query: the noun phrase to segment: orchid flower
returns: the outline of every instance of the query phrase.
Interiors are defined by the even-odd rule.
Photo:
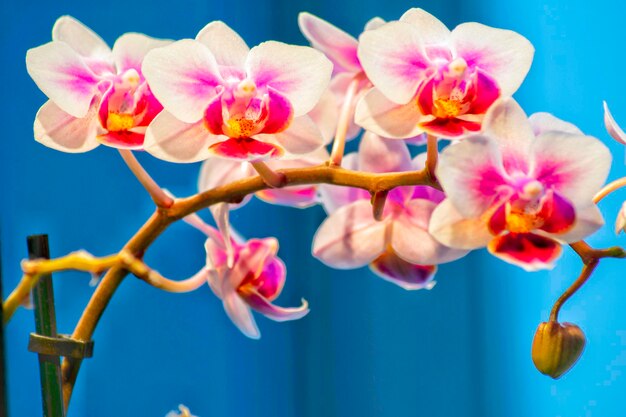
[[[324,20],[307,12],[301,12],[298,17],[298,23],[301,31],[314,48],[323,52],[333,62],[333,77],[330,84],[330,88],[337,98],[340,107],[346,99],[350,99],[351,114],[355,113],[354,108],[359,99],[373,86],[365,74],[357,54],[358,42],[355,38],[339,28]],[[362,129],[353,122],[353,117],[349,117],[351,121],[347,131],[346,140],[356,138]],[[364,31],[371,30],[383,25],[386,21],[376,16],[365,24]],[[347,96],[351,83],[355,83],[355,88],[350,97]]]
[[[373,216],[369,193],[361,189],[332,186],[320,186],[322,202],[329,216],[319,228],[314,238],[313,255],[329,266],[341,269],[358,268],[369,264],[372,271],[383,278],[406,289],[430,288],[437,264],[453,261],[465,255],[467,251],[448,248],[437,241],[427,232],[431,214],[437,205],[444,197],[442,193],[429,187],[419,186],[398,187],[389,192],[381,221],[377,221]],[[352,153],[345,156],[344,163],[345,168],[371,172],[394,172],[421,169],[423,162],[422,157],[412,161],[407,146],[403,142],[383,139],[374,134],[367,132],[361,141],[358,154]]]
[[[283,262],[277,257],[278,241],[274,238],[244,240],[233,232],[231,245],[234,252],[234,261],[229,267],[227,248],[222,234],[205,224],[201,228],[197,226],[201,221],[196,215],[187,222],[209,235],[205,245],[207,256],[208,283],[213,292],[223,303],[226,314],[246,337],[257,339],[261,336],[251,310],[258,312],[271,319],[279,322],[300,319],[309,313],[308,303],[303,299],[301,307],[289,308],[280,307],[271,303],[281,294],[286,278],[286,268]]]
[[[626,233],[626,201],[625,201],[622,206],[619,212],[618,213],[615,225],[615,230],[616,234],[618,234],[622,232]]]
[[[488,112],[483,123],[483,133],[474,135],[443,150],[436,174],[448,198],[434,210],[430,226],[430,233],[443,244],[460,249],[475,249],[486,246],[497,257],[530,271],[551,268],[561,252],[561,244],[579,241],[603,225],[603,218],[592,198],[606,180],[611,163],[611,153],[598,139],[585,135],[573,125],[546,113],[537,113],[527,119],[523,111],[512,98],[497,101]]]
[[[56,21],[52,33],[52,42],[29,50],[26,57],[27,71],[41,90],[50,100],[43,105],[38,112],[34,126],[35,139],[46,146],[60,151],[72,153],[87,152],[102,144],[121,149],[142,149],[147,126],[162,109],[146,82],[141,70],[142,60],[149,50],[167,45],[170,41],[154,39],[138,33],[127,33],[118,38],[111,50],[97,34],[70,16],[63,16]]]
[[[324,139],[319,129],[307,114],[316,105],[329,83],[333,65],[320,52],[308,47],[288,45],[280,42],[268,41],[250,49],[237,33],[222,22],[216,21],[209,24],[199,32],[194,40],[182,40],[148,54],[142,68],[157,98],[163,103],[165,110],[153,122],[147,131],[146,150],[158,158],[174,162],[196,162],[215,156],[242,160],[257,161],[280,157],[287,154],[307,154],[323,146]]]
[[[451,31],[441,22],[423,9],[409,9],[398,21],[388,23],[374,30],[364,32],[359,39],[358,56],[367,76],[375,87],[358,103],[355,117],[357,124],[382,136],[401,139],[412,137],[424,132],[443,138],[459,138],[468,133],[479,131],[486,111],[499,96],[510,96],[519,88],[531,65],[534,49],[528,40],[515,32],[493,28],[476,23],[463,23]]]
[[[176,411],[171,411],[165,416],[168,417],[197,417],[193,415],[192,415],[189,409],[185,406],[181,404],[178,408],[179,408],[180,413]]]

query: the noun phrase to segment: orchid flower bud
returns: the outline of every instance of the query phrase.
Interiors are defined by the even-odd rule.
[[[551,377],[557,379],[570,370],[580,357],[583,351],[585,344],[585,335],[579,327],[571,323],[560,323],[553,321],[541,323],[536,331],[532,346],[532,358],[536,368],[542,373]]]
[[[626,201],[625,201],[622,206],[622,207],[618,213],[615,225],[615,230],[616,234],[618,234],[622,232],[626,233]]]

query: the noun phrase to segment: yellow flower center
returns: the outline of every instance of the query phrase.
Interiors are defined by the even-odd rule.
[[[439,98],[433,101],[433,115],[438,118],[453,118],[458,116],[462,111],[463,104],[460,100],[452,98]]]
[[[543,220],[537,216],[532,214],[515,211],[509,211],[506,215],[506,227],[510,232],[517,233],[527,233],[532,231],[542,226]]]
[[[230,118],[226,123],[228,131],[228,136],[232,138],[246,138],[250,136],[255,133],[256,124],[254,120],[249,119],[245,118]]]
[[[107,123],[107,129],[110,131],[123,131],[128,130],[134,127],[134,118],[132,114],[116,113],[112,112],[108,114]]]

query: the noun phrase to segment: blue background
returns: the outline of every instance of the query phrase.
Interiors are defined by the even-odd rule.
[[[71,417],[160,416],[184,402],[200,417],[333,417],[337,416],[382,417],[426,416],[485,417],[622,417],[626,387],[626,316],[624,262],[606,260],[588,284],[563,308],[562,319],[578,323],[588,335],[588,347],[574,371],[556,382],[536,372],[528,354],[536,325],[547,317],[552,302],[579,272],[580,262],[569,250],[554,271],[529,274],[480,252],[440,269],[437,286],[431,291],[407,292],[374,277],[367,269],[346,272],[329,270],[310,256],[310,241],[324,214],[320,208],[302,211],[254,203],[232,215],[236,227],[247,236],[277,235],[282,241],[281,256],[288,264],[289,278],[279,304],[296,305],[302,295],[310,301],[313,311],[301,321],[278,324],[260,317],[261,341],[246,340],[232,325],[207,287],[185,295],[165,294],[129,277],[123,284],[97,328],[95,357],[83,364],[73,400]],[[396,20],[408,7],[421,6],[451,26],[471,20],[519,31],[536,46],[535,64],[516,97],[529,113],[548,110],[607,142],[616,156],[611,178],[626,175],[622,150],[603,130],[601,101],[608,100],[617,119],[626,124],[623,78],[626,65],[623,42],[624,9],[621,1],[425,1],[419,2],[359,0],[342,1],[232,0],[227,2],[179,0],[33,1],[26,3],[1,0],[1,105],[0,200],[3,278],[7,293],[20,278],[19,260],[26,256],[25,235],[49,232],[53,257],[81,248],[101,256],[116,251],[152,212],[150,201],[114,150],[103,147],[83,155],[64,154],[42,147],[32,139],[32,119],[45,98],[25,72],[25,50],[48,41],[56,17],[71,13],[111,43],[123,32],[137,31],[164,38],[191,37],[210,20],[223,19],[253,45],[267,38],[304,44],[296,23],[297,12],[307,9],[356,35],[373,15]],[[10,411],[13,416],[41,416],[37,357],[26,350],[28,335],[34,328],[32,312],[21,309],[6,329]],[[194,273],[204,261],[203,236],[182,224],[173,225],[148,252],[146,261],[165,275],[182,278]],[[70,333],[93,290],[86,275],[69,273],[55,276],[59,330]],[[160,183],[181,196],[194,192],[199,165],[172,165],[140,154],[141,161]],[[602,247],[616,243],[611,226],[624,193],[601,203],[609,225],[589,241]]]

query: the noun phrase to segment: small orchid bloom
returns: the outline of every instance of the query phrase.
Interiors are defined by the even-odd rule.
[[[148,129],[146,150],[158,158],[174,162],[197,162],[215,156],[234,159],[256,161],[309,153],[323,146],[324,139],[319,129],[307,114],[312,110],[328,86],[333,65],[320,52],[308,47],[289,45],[273,41],[265,42],[251,49],[236,33],[221,21],[209,23],[193,40],[182,40],[148,54],[142,68],[156,96],[163,104],[166,110],[157,117]]]
[[[34,126],[35,139],[46,146],[60,151],[72,153],[86,152],[102,144],[121,149],[142,149],[147,126],[163,108],[153,95],[141,71],[142,60],[149,50],[167,45],[170,41],[154,39],[138,33],[127,33],[118,38],[111,50],[100,37],[80,22],[69,16],[63,16],[56,21],[52,33],[52,42],[29,50],[26,57],[28,73],[50,100],[43,105],[37,114]]]
[[[604,118],[605,126],[607,130],[611,137],[621,144],[626,145],[626,134],[617,123],[613,117],[610,111],[606,102],[603,102],[604,110]]]
[[[615,229],[617,235],[618,234],[622,232],[626,233],[626,201],[625,201],[622,206],[619,212],[618,213],[615,225]]]
[[[440,156],[437,175],[447,197],[434,211],[429,229],[433,236],[445,245],[461,249],[475,249],[487,246],[490,252],[501,259],[530,271],[551,268],[561,254],[561,244],[579,241],[603,225],[603,218],[592,198],[606,180],[611,162],[611,153],[600,141],[584,134],[573,125],[545,113],[533,114],[529,120],[514,99],[507,98],[497,101],[486,115],[482,132],[444,149]]]
[[[365,93],[373,86],[366,76],[357,54],[358,46],[357,39],[330,23],[318,17],[306,12],[301,12],[298,17],[298,23],[301,31],[314,48],[320,50],[330,59],[334,66],[333,71],[333,77],[330,84],[330,89],[336,95],[340,108],[346,99],[351,84],[356,82],[356,87],[350,103],[352,115],[355,105]],[[383,25],[386,21],[376,16],[365,24],[364,31],[371,30]],[[348,128],[346,138],[348,140],[356,138],[362,129],[352,121]]]
[[[476,23],[463,23],[451,31],[440,21],[423,10],[414,8],[409,10],[397,21],[388,23],[375,30],[363,32],[359,40],[358,56],[367,76],[375,86],[358,104],[355,117],[357,124],[382,136],[401,139],[412,137],[424,132],[443,138],[453,139],[480,130],[482,121],[487,110],[498,97],[510,96],[519,88],[531,65],[534,49],[528,40],[515,32],[493,28]]]
[[[453,261],[465,255],[467,251],[448,248],[437,241],[427,232],[431,214],[443,197],[443,193],[428,187],[419,186],[398,187],[388,193],[381,221],[377,221],[373,216],[369,193],[361,189],[332,186],[320,186],[322,202],[329,216],[318,229],[313,242],[313,255],[329,266],[340,269],[358,268],[369,264],[372,271],[384,279],[409,290],[433,287],[432,278],[438,264]],[[350,153],[344,159],[344,168],[371,172],[394,172],[420,169],[423,164],[421,157],[412,161],[406,144],[400,141],[386,140],[367,132],[361,141],[358,154]]]
[[[193,415],[192,415],[189,409],[185,406],[181,404],[178,408],[180,412],[175,411],[171,411],[164,417],[197,417]]]
[[[247,336],[254,339],[260,338],[260,334],[251,310],[258,312],[271,319],[279,322],[300,319],[309,313],[308,303],[304,300],[300,307],[290,308],[282,308],[271,303],[281,294],[286,278],[286,268],[283,262],[277,256],[278,242],[275,238],[255,239],[244,241],[235,236],[232,242],[234,253],[234,262],[229,267],[227,250],[223,238],[217,231],[213,231],[210,238],[206,242],[205,247],[207,254],[207,268],[209,272],[209,285],[216,296],[222,300],[226,312],[235,325]]]

